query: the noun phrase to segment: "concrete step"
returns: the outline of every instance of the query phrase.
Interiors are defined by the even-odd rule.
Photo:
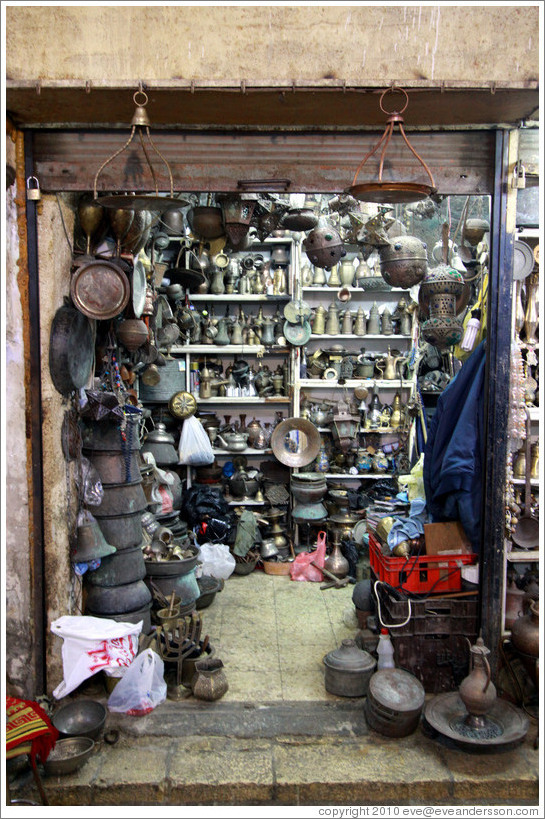
[[[113,746],[101,741],[94,754],[78,772],[61,777],[44,777],[44,784],[51,806],[101,805],[164,806],[171,805],[356,806],[385,805],[538,805],[539,796],[538,751],[533,747],[537,731],[533,723],[524,742],[516,748],[494,753],[469,753],[433,739],[421,725],[410,737],[386,738],[367,728],[360,703],[352,700],[345,703],[274,703],[251,707],[243,703],[165,702],[144,718],[110,714],[107,729],[118,728],[119,740]],[[12,782],[12,798],[32,794],[32,780]]]

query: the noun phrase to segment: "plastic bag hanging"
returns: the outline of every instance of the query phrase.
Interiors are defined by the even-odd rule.
[[[209,438],[201,423],[196,417],[192,415],[184,420],[178,448],[179,459],[178,463],[184,465],[208,465],[213,463],[215,459],[211,443]]]

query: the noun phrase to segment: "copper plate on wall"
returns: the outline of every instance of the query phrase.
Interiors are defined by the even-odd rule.
[[[131,294],[131,288],[126,275],[117,265],[107,261],[93,261],[77,269],[72,276],[70,287],[71,297],[78,310],[90,318],[98,320],[104,320],[112,318],[120,314],[127,305]]]

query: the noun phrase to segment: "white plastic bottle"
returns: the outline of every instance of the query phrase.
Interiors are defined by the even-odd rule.
[[[391,668],[395,668],[394,657],[394,648],[387,628],[382,628],[377,649],[378,658],[377,669]]]

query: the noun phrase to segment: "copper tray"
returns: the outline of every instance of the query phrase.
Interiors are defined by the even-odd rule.
[[[128,278],[118,265],[108,261],[100,260],[91,262],[82,266],[73,273],[70,285],[71,296],[74,304],[82,313],[92,319],[101,320],[110,319],[120,314],[128,304],[131,294],[131,290]]]
[[[431,186],[417,183],[401,182],[394,183],[384,182],[380,183],[367,183],[355,185],[346,189],[345,193],[352,195],[356,199],[369,202],[391,204],[402,203],[408,203],[422,200],[437,192],[437,189]]]

